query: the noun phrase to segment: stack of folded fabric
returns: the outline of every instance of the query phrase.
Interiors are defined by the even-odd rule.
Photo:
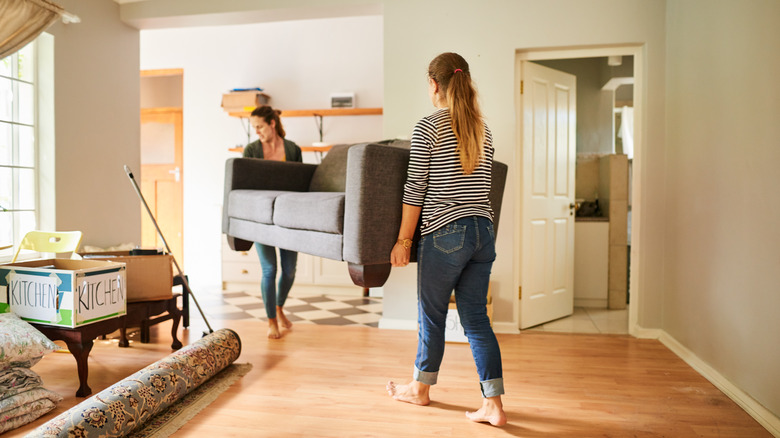
[[[35,420],[53,409],[62,399],[61,395],[43,388],[42,378],[29,368],[35,364],[46,354],[60,348],[32,326],[12,313],[0,313],[0,434],[8,430],[16,428]]]

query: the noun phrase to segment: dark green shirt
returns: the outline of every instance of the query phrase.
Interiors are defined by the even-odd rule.
[[[283,139],[284,144],[285,160],[286,161],[302,162],[302,153],[300,147],[290,140]],[[259,139],[245,146],[243,153],[243,157],[256,158],[264,158],[262,142]]]

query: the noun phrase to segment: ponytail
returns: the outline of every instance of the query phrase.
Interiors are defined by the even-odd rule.
[[[436,57],[429,66],[429,75],[439,86],[445,97],[449,108],[452,125],[458,144],[457,149],[464,174],[471,174],[479,165],[483,157],[483,153],[485,130],[482,116],[477,99],[477,93],[472,82],[467,62],[460,55],[453,53],[445,53]]]

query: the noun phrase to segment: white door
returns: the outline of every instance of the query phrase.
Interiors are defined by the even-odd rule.
[[[522,229],[520,313],[520,328],[524,329],[573,314],[574,246],[574,218],[576,139],[576,76],[529,62],[521,60],[522,154],[522,186],[521,213]]]

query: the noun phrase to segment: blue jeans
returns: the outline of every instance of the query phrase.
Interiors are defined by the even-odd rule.
[[[276,251],[276,247],[260,244],[255,242],[255,246],[261,263],[262,274],[261,285],[262,296],[268,319],[276,318],[276,306],[283,307],[294,281],[296,271],[297,259],[297,252],[283,249],[279,249],[280,258],[282,271],[278,281],[278,289],[276,286],[277,262]]]
[[[485,217],[474,216],[456,220],[421,238],[418,251],[418,348],[413,379],[429,385],[435,385],[444,353],[446,317],[450,297],[454,289],[457,310],[471,349],[477,368],[483,397],[499,396],[504,393],[500,348],[491,326],[487,313],[487,294],[491,269],[496,256],[493,223]]]

